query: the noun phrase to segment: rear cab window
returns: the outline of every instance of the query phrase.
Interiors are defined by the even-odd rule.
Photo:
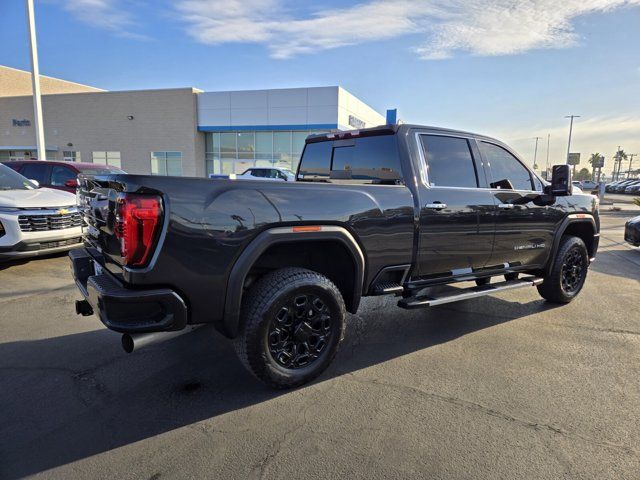
[[[341,184],[399,185],[404,184],[397,143],[397,137],[393,135],[378,135],[347,139],[319,141],[306,144],[300,163],[298,174],[298,181],[316,181]]]
[[[35,180],[42,185],[49,184],[49,165],[44,162],[42,164],[32,163],[28,163],[23,165],[19,173],[30,180]]]

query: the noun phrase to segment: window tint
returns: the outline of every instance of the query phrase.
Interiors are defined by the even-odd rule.
[[[331,169],[331,177],[337,183],[379,184],[394,185],[403,183],[403,179],[397,146],[396,135],[383,135],[381,136],[363,137],[355,139],[355,146],[347,146],[343,147],[336,145],[333,151],[333,161]]]
[[[298,179],[305,181],[328,181],[331,161],[332,146],[333,142],[327,141],[325,142],[310,143],[305,146],[298,173]]]
[[[56,186],[64,186],[66,181],[76,179],[77,175],[75,172],[68,168],[61,166],[53,166],[51,174],[51,185]]]
[[[49,165],[43,164],[35,164],[31,163],[23,166],[20,172],[23,176],[29,179],[37,180],[41,185],[48,184],[47,171]]]
[[[438,186],[478,188],[476,171],[472,155],[467,140],[463,138],[429,135],[421,135],[421,141],[427,165],[428,179],[431,186]]]
[[[502,147],[485,142],[479,142],[480,149],[483,155],[490,166],[492,179],[491,188],[507,188],[503,182],[507,181],[517,190],[533,190],[532,182],[530,173],[515,157]]]

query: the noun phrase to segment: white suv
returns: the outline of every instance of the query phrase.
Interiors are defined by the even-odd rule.
[[[39,187],[37,182],[29,180],[8,167],[0,163],[0,260],[4,259],[33,256],[68,250],[82,245],[82,218],[76,205],[75,195],[63,191]]]

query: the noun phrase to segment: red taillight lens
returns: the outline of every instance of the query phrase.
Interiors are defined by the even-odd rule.
[[[116,237],[120,240],[121,254],[124,264],[130,266],[145,266],[152,253],[162,222],[162,210],[160,197],[134,194],[125,194],[118,197],[115,232]]]

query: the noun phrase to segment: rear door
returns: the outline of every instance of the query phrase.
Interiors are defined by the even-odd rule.
[[[495,207],[492,192],[488,189],[482,164],[473,139],[462,136],[441,135],[426,133],[416,133],[416,139],[425,176],[419,184],[420,212],[420,229],[418,255],[419,276],[423,279],[463,276],[483,268],[490,259],[493,246],[495,222]]]
[[[555,227],[564,215],[563,209],[541,203],[542,184],[516,156],[503,145],[479,139],[477,143],[485,164],[488,168],[490,190],[497,206],[495,243],[490,265],[516,267],[525,265],[540,266],[545,263],[553,243]]]

